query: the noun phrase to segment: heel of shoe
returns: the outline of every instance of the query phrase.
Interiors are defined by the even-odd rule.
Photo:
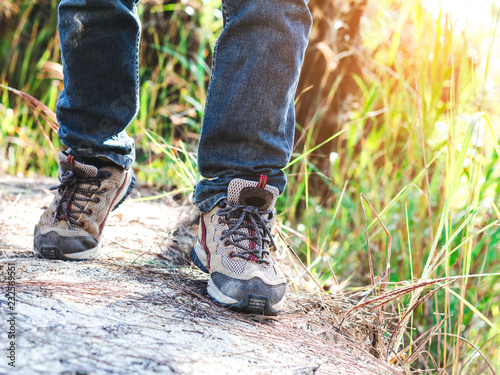
[[[111,211],[113,211],[117,209],[128,197],[131,193],[131,192],[135,185],[136,181],[135,175],[133,171],[131,170],[130,172],[131,176],[131,180],[129,185],[124,195],[118,203],[113,207]]]
[[[193,247],[190,253],[190,257],[194,264],[201,270],[206,273],[209,273],[208,269],[206,267],[202,262],[199,257],[198,257],[196,248],[197,244]]]

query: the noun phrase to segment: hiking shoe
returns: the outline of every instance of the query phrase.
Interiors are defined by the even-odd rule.
[[[286,288],[286,280],[274,259],[270,254],[270,249],[277,249],[271,233],[275,223],[274,205],[279,193],[276,187],[266,185],[267,176],[262,176],[259,182],[235,179],[229,183],[227,198],[209,212],[201,215],[198,240],[191,252],[191,259],[202,270],[210,274],[207,290],[210,296],[219,303],[237,311],[254,314],[275,315],[282,309]]]
[[[130,193],[135,183],[135,178],[132,170],[125,170],[116,166],[106,166],[102,168],[76,161],[74,156],[64,152],[59,152],[59,185],[49,188],[53,190],[57,189],[56,197],[42,215],[34,231],[34,255],[49,259],[82,260],[98,257],[102,242],[102,232],[110,212],[118,207]]]

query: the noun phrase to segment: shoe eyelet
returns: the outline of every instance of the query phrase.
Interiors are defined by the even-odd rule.
[[[97,197],[94,199],[94,203],[100,203],[100,199],[101,198]]]
[[[93,211],[90,209],[89,209],[86,211],[88,215],[92,215]]]
[[[230,258],[234,258],[235,257],[235,253],[233,252],[229,252],[228,257]]]
[[[229,240],[225,240],[223,244],[225,247],[229,247],[231,245]]]
[[[223,224],[223,220],[222,217],[219,217],[218,219],[218,223],[221,224]]]

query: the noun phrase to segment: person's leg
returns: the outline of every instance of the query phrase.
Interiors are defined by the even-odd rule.
[[[226,26],[217,40],[198,154],[198,168],[204,179],[198,182],[194,190],[192,200],[202,213],[197,243],[190,254],[195,264],[210,275],[207,291],[217,302],[242,312],[271,315],[279,312],[283,305],[287,281],[269,251],[276,248],[271,232],[275,222],[274,205],[278,196],[285,188],[286,178],[282,169],[288,163],[292,150],[295,120],[294,109],[294,97],[312,22],[306,0],[222,0]]]
[[[216,44],[213,61],[211,81],[209,87],[198,154],[198,168],[204,179],[196,184],[193,195],[193,203],[203,212],[207,212],[221,199],[227,195],[227,186],[233,178],[243,178],[257,181],[260,175],[267,175],[269,184],[277,187],[281,194],[286,184],[286,177],[282,169],[288,163],[292,150],[295,120],[294,97],[312,22],[306,0],[223,0],[225,26]]]
[[[43,214],[35,228],[33,249],[35,255],[54,259],[89,259],[99,254],[104,226],[111,210],[115,209],[129,194],[134,184],[134,176],[130,167],[134,160],[134,141],[126,134],[125,129],[132,120],[138,109],[138,48],[140,33],[140,24],[137,14],[135,0],[62,0],[59,6],[59,25],[64,77],[64,89],[57,102],[56,112],[60,128],[58,134],[63,143],[71,149],[66,152],[59,153],[59,184],[55,199]]]
[[[56,113],[60,127],[58,134],[61,141],[75,153],[83,157],[99,157],[108,159],[124,168],[129,168],[134,160],[134,141],[126,134],[125,129],[135,116],[138,109],[139,87],[138,89],[140,24],[134,0],[62,0],[59,6],[59,33],[61,45],[64,79],[64,89],[57,102]]]

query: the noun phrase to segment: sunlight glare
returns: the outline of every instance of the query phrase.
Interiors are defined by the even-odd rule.
[[[464,30],[468,24],[472,25],[475,27],[485,26],[489,27],[491,22],[491,13],[492,5],[496,6],[500,6],[500,0],[443,0],[439,1],[433,0],[422,0],[425,7],[431,14],[434,19],[438,19],[440,10],[445,14],[451,15],[454,23],[454,28],[460,30]]]

